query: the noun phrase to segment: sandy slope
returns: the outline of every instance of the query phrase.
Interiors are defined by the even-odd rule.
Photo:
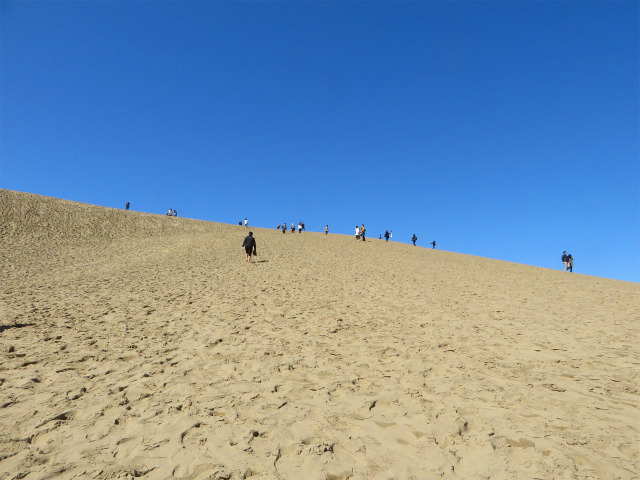
[[[363,243],[346,236],[254,229],[258,244],[258,263],[246,265],[240,245],[247,230],[242,227],[103,208],[0,189],[1,238],[0,243],[0,479],[88,478],[201,479],[432,479],[474,478],[513,479],[636,479],[640,477],[640,354],[639,349],[640,285],[537,268],[375,240]]]

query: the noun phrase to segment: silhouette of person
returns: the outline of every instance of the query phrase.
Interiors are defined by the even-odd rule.
[[[245,237],[242,246],[245,250],[246,256],[246,261],[251,262],[252,255],[257,256],[256,243],[255,239],[253,236],[253,232],[249,232],[249,235]]]
[[[127,200],[126,205],[126,210],[129,210],[130,206],[130,204]]]
[[[568,256],[566,252],[564,250],[561,258],[564,265],[564,270],[565,272],[568,271]]]
[[[327,224],[324,228],[324,232],[326,236],[327,235],[329,231],[328,225]]]
[[[432,249],[435,249],[436,247],[436,242],[435,240],[431,243],[432,245]]]
[[[365,238],[365,234],[366,230],[364,224],[362,224],[361,227],[360,232],[362,240],[362,241],[366,241]]]
[[[388,230],[386,230],[384,235],[386,243],[387,242],[388,242],[390,235]]]
[[[567,259],[567,271],[569,272],[573,272],[573,258],[571,254],[568,254]]]
[[[412,241],[414,246],[416,245],[416,242],[418,238],[414,233],[411,238]]]
[[[173,212],[173,216],[176,216],[177,218],[177,210],[174,209]]]

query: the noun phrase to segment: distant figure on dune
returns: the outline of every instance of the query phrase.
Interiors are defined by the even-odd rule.
[[[172,209],[169,209],[167,213],[165,214],[168,216],[172,216]]]
[[[571,254],[568,254],[567,259],[567,271],[572,273],[573,271],[573,258]]]
[[[358,225],[356,225],[355,228],[355,236],[356,240],[359,240],[360,238],[360,229]]]
[[[126,210],[129,210],[130,206],[130,204],[127,200],[126,205]]]
[[[256,243],[255,239],[253,236],[253,232],[249,232],[248,236],[245,237],[242,246],[245,250],[246,256],[246,261],[251,262],[252,255],[257,256]]]
[[[244,226],[247,227],[248,225],[248,220],[246,217],[244,220]]]
[[[364,224],[362,224],[360,229],[360,233],[362,240],[362,241],[366,241],[365,238],[365,234],[366,230]]]
[[[416,242],[418,238],[415,234],[416,233],[414,233],[411,238],[412,241],[414,246],[416,246]]]
[[[386,230],[384,235],[386,243],[387,241],[388,243],[388,241],[390,237],[389,231],[387,230]]]
[[[280,230],[281,226],[279,223],[276,228],[278,230]]]
[[[562,257],[561,258],[564,265],[564,270],[565,272],[568,271],[568,256],[566,251],[563,251]]]
[[[435,239],[432,243],[431,241],[432,247],[432,249],[435,249],[436,247],[436,243]]]
[[[292,221],[291,228],[291,232],[294,233],[295,233],[295,226],[293,222]]]
[[[326,236],[327,235],[329,231],[329,228],[327,224],[324,228],[324,232]]]
[[[177,217],[177,210],[174,209],[173,212],[173,216]]]
[[[302,231],[302,225],[301,221],[298,225],[298,232],[301,233]]]

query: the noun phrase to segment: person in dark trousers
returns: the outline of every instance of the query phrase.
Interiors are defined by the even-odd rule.
[[[432,249],[435,249],[436,247],[436,243],[435,239],[432,243],[431,241],[432,247]]]
[[[360,233],[362,241],[366,241],[365,238],[365,234],[366,230],[364,224],[361,225]]]
[[[249,235],[245,237],[242,246],[245,250],[246,256],[246,261],[251,262],[252,255],[257,256],[256,243],[255,239],[253,236],[253,232],[249,232]]]
[[[329,231],[329,228],[327,224],[324,229],[325,236],[326,235],[327,235]]]
[[[126,210],[129,210],[130,206],[130,203],[128,202],[126,202]]]
[[[414,233],[411,238],[412,241],[414,246],[416,246],[416,242],[418,238]]]
[[[384,235],[386,242],[388,242],[390,235],[388,230],[386,230]]]
[[[282,233],[285,234],[286,234],[287,226],[286,222],[285,221],[282,225]]]
[[[173,212],[173,216],[177,217],[177,210],[174,209]]]
[[[572,273],[573,271],[573,258],[571,254],[568,254],[567,259],[567,271]]]
[[[562,257],[561,258],[564,265],[564,270],[565,272],[568,271],[568,256],[566,251],[563,251]]]

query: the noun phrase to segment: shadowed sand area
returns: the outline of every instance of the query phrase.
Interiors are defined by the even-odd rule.
[[[245,264],[241,242],[247,231],[244,227],[105,208],[0,189],[1,239],[0,366],[0,479],[312,479],[636,479],[640,477],[640,355],[639,350],[640,285],[375,240],[356,242],[350,235],[296,234],[253,228],[259,255],[255,264]]]

